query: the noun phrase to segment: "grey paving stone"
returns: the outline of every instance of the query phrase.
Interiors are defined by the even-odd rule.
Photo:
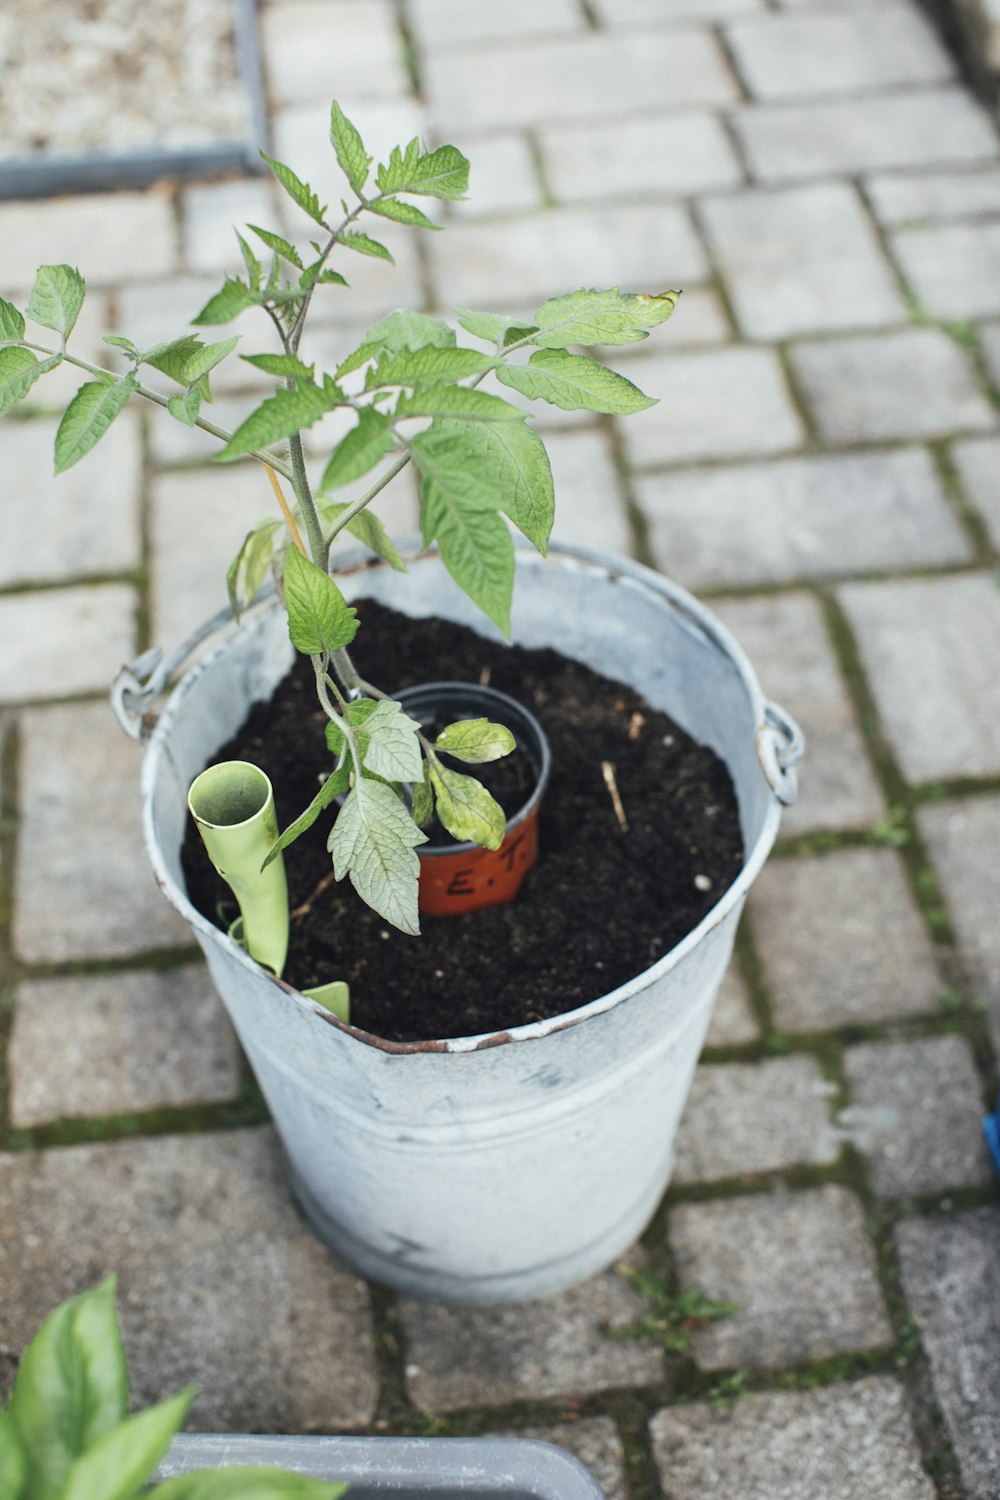
[[[976,171],[905,172],[876,174],[864,180],[865,193],[879,222],[890,227],[915,227],[920,223],[980,216],[1000,212],[1000,168],[988,168]]]
[[[969,354],[940,328],[912,328],[889,334],[817,341],[797,345],[789,352],[796,380],[824,441],[836,446],[898,438],[938,438],[952,433],[996,427],[996,413],[980,387]]]
[[[752,1009],[746,986],[735,967],[731,964],[722,981],[706,1040],[706,1047],[721,1047],[739,1045],[759,1040],[760,1028]]]
[[[534,34],[579,32],[583,25],[583,16],[575,0],[551,0],[542,8],[533,0],[505,0],[503,6],[468,5],[468,0],[413,0],[412,21],[418,39],[426,46],[435,50],[481,42],[485,43],[509,39],[519,40]]]
[[[733,121],[749,160],[752,173],[762,182],[773,183],[838,173],[854,173],[895,167],[996,161],[998,153],[997,137],[986,114],[960,85],[855,99],[845,102],[747,107],[734,112]]]
[[[1000,225],[993,223],[970,223],[902,231],[891,236],[892,252],[923,309],[933,317],[956,320],[1000,314]]]
[[[995,916],[1000,905],[1000,797],[978,797],[972,800],[928,805],[918,811],[918,822],[943,888],[946,907],[957,934],[963,959],[975,993],[987,1002],[994,1047],[1000,1052],[1000,937]]]
[[[117,1272],[119,1313],[131,1366],[133,1402],[143,1407],[195,1382],[200,1389],[188,1423],[194,1430],[295,1432],[364,1425],[373,1415],[377,1390],[368,1302],[365,1285],[343,1270],[301,1221],[291,1203],[275,1136],[266,1128],[126,1141],[0,1156],[0,1280],[6,1288],[0,1318],[0,1353],[17,1356],[55,1304]]]
[[[980,325],[978,329],[979,340],[988,373],[994,385],[1000,385],[1000,323],[989,322]]]
[[[739,345],[717,350],[680,353],[670,350],[648,357],[642,364],[642,389],[661,404],[631,417],[622,427],[626,452],[631,463],[639,467],[778,453],[798,448],[806,440],[802,423],[790,399],[780,362],[774,350]],[[640,378],[637,365],[633,377]]]
[[[449,205],[444,212],[460,220],[478,218],[491,214],[534,210],[542,206],[541,188],[531,150],[524,135],[505,135],[476,142],[471,152],[469,197]]]
[[[881,1297],[873,1249],[865,1235],[861,1203],[842,1186],[829,1185],[801,1192],[761,1194],[673,1208],[668,1234],[683,1287],[698,1287],[712,1299],[737,1301],[742,1310],[695,1333],[694,1357],[705,1371],[744,1366],[772,1368],[850,1351],[885,1347],[893,1338]]]
[[[0,598],[0,638],[11,644],[0,656],[0,701],[45,699],[104,689],[121,665],[134,654],[136,595],[131,587],[116,584],[22,593]]]
[[[240,1056],[236,1039],[204,967],[189,967],[27,982],[18,987],[8,1058],[11,1075],[11,1120],[14,1125],[30,1126],[61,1118],[87,1117],[225,1100],[233,1098],[240,1084]]]
[[[271,98],[276,103],[296,103],[317,99],[329,109],[330,98],[400,96],[409,88],[402,38],[397,28],[395,12],[389,0],[340,0],[333,8],[319,0],[290,0],[279,8],[265,8],[261,15],[262,47]]]
[[[650,1422],[654,1454],[665,1491],[676,1500],[703,1500],[707,1495],[731,1496],[746,1500],[869,1500],[876,1494],[886,1500],[933,1500],[935,1489],[923,1468],[902,1386],[887,1377],[870,1377],[856,1382],[805,1392],[764,1393],[750,1396],[729,1410],[702,1401],[659,1411]]]
[[[594,1417],[547,1426],[536,1426],[500,1431],[493,1435],[548,1442],[564,1449],[580,1460],[593,1474],[608,1500],[627,1500],[627,1489],[624,1473],[624,1447],[613,1422],[609,1417]]]
[[[663,1352],[640,1340],[612,1341],[603,1330],[630,1326],[641,1313],[641,1300],[622,1278],[610,1271],[568,1291],[532,1302],[491,1307],[462,1307],[403,1300],[402,1312],[408,1358],[406,1380],[409,1396],[419,1407],[444,1412],[471,1406],[592,1393],[611,1388],[656,1385],[664,1378]]]
[[[673,286],[706,279],[708,263],[683,208],[671,205],[620,205],[601,210],[567,209],[507,220],[501,236],[492,224],[457,224],[430,244],[432,270],[440,306],[512,308],[584,286],[621,286],[636,289],[663,290],[665,277]]]
[[[955,443],[951,451],[954,464],[967,495],[984,520],[995,545],[1000,548],[1000,438],[981,438]]]
[[[685,111],[657,117],[648,116],[620,123],[611,121],[597,128],[589,124],[547,128],[540,135],[548,179],[557,198],[566,201],[660,194],[677,197],[741,184],[746,177],[719,117],[706,111]]]
[[[424,78],[431,115],[439,134],[576,119],[627,112],[729,104],[738,97],[737,87],[715,36],[705,29],[691,27],[639,33],[587,34],[557,40],[493,45],[492,49],[434,53],[425,59]]]
[[[700,208],[706,231],[726,282],[741,329],[750,339],[775,340],[805,333],[878,327],[903,320],[905,309],[869,223],[852,188],[839,182],[777,191],[756,191],[705,200]]]
[[[651,26],[680,21],[697,21],[703,24],[761,12],[764,7],[764,0],[594,0],[594,8],[604,24],[609,27]]]
[[[161,193],[120,192],[70,195],[44,200],[0,203],[0,241],[5,245],[1,292],[6,297],[31,289],[39,265],[72,259],[88,282],[96,286],[163,276],[175,271],[175,236],[169,199]]]
[[[4,545],[0,552],[0,584],[67,580],[92,574],[116,572],[137,567],[140,559],[139,513],[138,508],[141,473],[140,433],[134,412],[124,412],[103,438],[98,456],[55,477],[53,471],[53,442],[56,423],[48,420],[7,421],[4,430]],[[100,465],[100,505],[94,504],[95,463]]]
[[[632,535],[621,490],[620,482],[604,431],[581,431],[570,433],[545,433],[545,440],[554,479],[556,498],[556,520],[553,533],[560,540],[577,543],[620,555],[629,555],[632,550]]]
[[[920,1324],[923,1343],[929,1357],[936,1396],[942,1408],[959,1463],[965,1494],[972,1500],[994,1500],[1000,1481],[1000,1429],[995,1416],[1000,1408],[1000,1258],[996,1255],[1000,1234],[1000,1209],[985,1207],[961,1215],[903,1222],[896,1229],[905,1293]]]
[[[915,449],[881,453],[810,457],[645,476],[634,481],[638,503],[649,519],[653,551],[660,565],[690,588],[781,583],[860,572],[967,560],[970,548],[949,506],[927,453]]]
[[[868,759],[845,685],[838,668],[817,601],[807,594],[785,594],[764,599],[715,601],[712,607],[746,651],[767,693],[789,711],[804,730],[807,752],[799,767],[799,798],[795,805],[783,812],[782,831],[793,835],[820,828],[848,828],[866,826],[880,819],[886,807]]]
[[[814,1059],[798,1056],[745,1064],[704,1064],[697,1069],[680,1129],[673,1181],[679,1184],[716,1181],[742,1175],[771,1171],[802,1163],[824,1163],[836,1160],[841,1146],[828,1117],[831,1086],[825,1082]]]
[[[892,746],[906,777],[915,783],[944,777],[990,775],[1000,771],[1000,681],[994,668],[1000,652],[1000,592],[992,575],[979,574],[948,578],[906,580],[893,583],[846,585],[837,592],[857,637],[861,656]]]
[[[238,230],[262,258],[267,253],[247,226],[251,223],[270,229],[276,228],[276,200],[269,180],[261,178],[243,178],[233,181],[190,185],[183,192],[181,203],[182,250],[185,267],[191,273],[205,273],[218,279],[223,269],[244,274],[243,261],[234,229]],[[206,339],[222,337],[207,330]]]
[[[930,944],[909,893],[898,856],[889,849],[842,850],[813,860],[771,860],[749,898],[758,945],[771,990],[776,1025],[793,1032],[823,1030],[839,1025],[862,1024],[935,1012],[938,982]]]
[[[158,891],[143,850],[138,791],[140,756],[135,744],[126,738],[105,702],[38,708],[21,714],[20,780],[21,784],[17,887],[14,906],[13,941],[20,958],[34,962],[121,956],[156,948],[180,946],[191,941],[189,930]]]
[[[865,1044],[846,1050],[845,1063],[852,1103],[839,1117],[851,1140],[866,1155],[878,1196],[891,1199],[939,1192],[966,1185],[980,1185],[992,1181],[992,1169],[982,1133],[982,1103],[980,1085],[968,1045],[959,1037],[940,1037],[909,1042]]]

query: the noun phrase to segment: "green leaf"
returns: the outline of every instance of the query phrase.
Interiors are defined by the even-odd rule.
[[[369,741],[363,762],[366,768],[389,781],[412,781],[421,778],[423,765],[421,749],[417,735],[420,727],[418,721],[408,717],[399,703],[391,700],[381,700],[365,724]]]
[[[127,338],[121,336],[111,335],[103,335],[102,342],[121,349],[137,361],[141,359],[140,352],[135,344]]]
[[[303,262],[297,249],[285,238],[273,232],[249,223],[247,226],[266,246],[298,269],[303,270]]]
[[[344,528],[396,571],[407,572],[406,565],[378,516],[366,508],[354,516]],[[328,502],[320,506],[320,515],[325,527],[329,526],[349,507],[347,502]]]
[[[0,338],[7,339],[22,339],[25,332],[25,319],[18,309],[0,296]]]
[[[514,553],[510,533],[497,511],[500,499],[495,476],[469,462],[470,449],[462,424],[435,424],[412,440],[411,452],[420,476],[421,516],[425,546],[436,537],[447,570],[463,590],[494,622],[509,639],[509,615],[514,575]]]
[[[303,182],[292,169],[261,151],[260,156],[267,162],[278,181],[285,190],[310,218],[324,227],[325,208],[320,206],[318,198],[309,185]]]
[[[434,795],[429,780],[423,779],[423,771],[421,779],[412,781],[411,815],[417,826],[423,828],[429,823],[434,813]]]
[[[347,1486],[265,1466],[230,1466],[222,1469],[196,1471],[164,1481],[150,1492],[148,1500],[337,1500]]]
[[[436,224],[416,206],[402,200],[391,198],[375,199],[370,201],[366,206],[370,211],[394,221],[405,225],[439,231],[443,226]]]
[[[266,868],[278,855],[314,824],[322,812],[350,788],[351,763],[347,758],[328,777],[307,808],[281,835],[268,852],[261,869]]]
[[[418,140],[413,139],[402,153],[398,146],[393,148],[387,164],[379,166],[376,177],[376,185],[383,194],[405,192],[452,200],[464,199],[468,186],[469,162],[454,145],[444,145],[428,153],[421,152]]]
[[[55,435],[55,473],[62,473],[81,459],[94,447],[126,404],[137,384],[134,375],[129,374],[111,386],[99,381],[87,382],[78,390],[63,415]]]
[[[39,324],[59,332],[66,340],[75,325],[85,297],[86,284],[79,271],[65,264],[40,266],[26,309],[26,315]]]
[[[126,1418],[128,1395],[127,1367],[115,1312],[115,1282],[111,1277],[98,1288],[61,1304],[47,1319],[22,1356],[10,1402],[9,1417],[17,1435],[28,1473],[28,1494],[32,1500],[56,1500],[74,1459],[117,1427]]]
[[[168,399],[167,408],[171,415],[186,425],[193,426],[197,420],[200,411],[201,397],[200,391],[195,387],[182,395],[174,395]]]
[[[316,279],[318,284],[334,284],[344,286],[350,285],[342,274],[332,269],[328,268],[323,268]]]
[[[363,347],[373,345],[394,353],[407,349],[414,350],[428,346],[450,347],[456,344],[455,331],[445,322],[408,309],[400,309],[392,312],[367,331]]]
[[[350,483],[368,473],[380,460],[395,448],[390,418],[370,407],[364,407],[359,414],[357,425],[348,432],[333,451],[326,467],[320,485],[321,491],[327,491]]]
[[[555,513],[554,485],[548,456],[541,438],[527,423],[505,422],[501,424],[470,424],[463,426],[464,440],[470,461],[489,466],[500,508],[542,555],[546,556]]]
[[[77,1458],[68,1472],[59,1500],[134,1500],[141,1487],[151,1476],[165,1454],[173,1437],[181,1426],[197,1389],[192,1387],[124,1421]]]
[[[328,847],[333,857],[335,877],[339,880],[348,874],[358,895],[387,921],[409,935],[420,934],[417,904],[419,861],[413,849],[427,838],[412,820],[396,793],[381,781],[359,780],[346,798],[329,837]]]
[[[445,727],[436,738],[434,747],[464,762],[476,764],[494,761],[512,752],[516,747],[515,737],[506,726],[491,722],[484,717],[456,722]]]
[[[268,517],[257,523],[248,531],[238,552],[229,567],[226,577],[228,594],[233,614],[238,620],[242,609],[252,602],[266,577],[274,554],[274,532],[281,528],[282,522],[272,517]]]
[[[235,231],[251,291],[255,293],[260,291],[263,281],[263,268],[260,260],[239,231]]]
[[[291,389],[279,390],[253,411],[236,430],[227,444],[216,456],[217,461],[227,462],[273,444],[316,423],[329,411],[340,403],[323,388],[304,384]]]
[[[230,321],[247,308],[258,305],[258,299],[245,283],[234,277],[227,277],[222,288],[205,305],[191,321],[193,325],[213,325],[222,324]]]
[[[157,344],[144,351],[139,362],[147,364],[174,380],[179,384],[186,384],[185,375],[187,364],[196,351],[203,347],[201,339],[196,334],[185,334],[177,339]]]
[[[40,362],[30,350],[14,345],[0,349],[0,414],[6,412],[25,396],[39,377],[62,362],[59,355]]]
[[[364,365],[378,356],[384,346],[377,343],[370,343],[366,342],[350,353],[337,367],[336,376],[339,379]]]
[[[290,548],[286,560],[284,574],[285,600],[288,613],[289,634],[295,648],[309,656],[342,649],[353,640],[359,625],[355,608],[348,605],[336,583],[325,571],[307,559],[295,548]]]
[[[623,415],[646,410],[658,402],[647,396],[632,382],[594,360],[555,348],[543,348],[535,351],[526,366],[500,366],[497,370],[497,379],[531,399],[542,399],[564,410],[584,409],[595,412]]]
[[[504,316],[467,310],[457,310],[455,315],[461,327],[476,337],[501,347],[517,342],[537,331],[535,325],[524,324],[523,321]]]
[[[367,746],[367,737],[363,727],[374,712],[377,706],[376,700],[362,696],[347,703],[345,713],[347,721],[356,731],[355,740],[359,756],[362,760]],[[343,754],[347,746],[347,740],[338,720],[328,720],[325,729],[326,743],[332,754],[339,757]]]
[[[394,412],[395,421],[411,417],[429,416],[486,422],[509,421],[524,424],[524,414],[502,398],[479,390],[456,385],[436,384],[416,386],[411,396],[400,396]]]
[[[367,155],[359,132],[343,112],[337,102],[333,101],[331,108],[330,136],[337,160],[352,189],[360,194],[367,180],[372,159]]]
[[[379,242],[360,232],[348,232],[341,235],[338,243],[347,248],[367,256],[381,259],[394,264],[394,258],[389,250]]]
[[[307,365],[295,355],[266,353],[257,355],[239,355],[241,360],[271,375],[313,383],[315,367]]]
[[[407,350],[384,356],[366,378],[366,390],[385,386],[402,385],[412,387],[419,383],[430,384],[440,381],[453,382],[467,377],[484,373],[494,367],[496,360],[478,351],[455,347],[426,346],[417,350]]]
[[[27,1479],[27,1460],[16,1430],[12,1421],[4,1409],[0,1406],[0,1494],[8,1500],[21,1500]]]
[[[671,292],[655,295],[621,293],[617,288],[602,290],[582,290],[547,301],[539,308],[535,318],[538,329],[531,342],[543,348],[565,348],[571,345],[624,344],[638,341],[648,336],[646,330],[666,320],[674,311],[680,292]]]
[[[239,335],[226,340],[202,346],[190,356],[185,366],[184,379],[187,384],[193,385],[218,365],[236,346],[239,341]]]
[[[492,850],[499,849],[506,831],[506,818],[503,810],[482,784],[474,778],[444,767],[435,758],[429,762],[429,774],[436,798],[437,813],[442,824],[452,836],[460,841],[470,841]]]

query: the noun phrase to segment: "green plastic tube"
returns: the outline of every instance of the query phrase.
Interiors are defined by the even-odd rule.
[[[289,937],[289,916],[287,886],[283,857],[280,852],[264,870],[262,864],[279,833],[271,783],[264,772],[249,762],[234,760],[208,767],[191,784],[187,802],[213,866],[235,893],[242,917],[244,945],[251,957],[280,977],[286,960]]]

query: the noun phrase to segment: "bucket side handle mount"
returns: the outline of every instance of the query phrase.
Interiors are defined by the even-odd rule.
[[[154,705],[186,658],[215,632],[225,627],[233,618],[229,605],[205,621],[167,656],[156,646],[121,668],[114,679],[111,691],[111,706],[119,725],[130,738],[140,742],[147,739],[155,726]]]
[[[784,806],[794,806],[798,792],[797,765],[804,752],[805,738],[801,729],[794,719],[777,703],[767,700],[764,706],[764,716],[756,735],[757,755],[766,780],[777,799]]]

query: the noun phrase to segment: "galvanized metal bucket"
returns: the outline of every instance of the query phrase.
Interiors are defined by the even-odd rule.
[[[182,679],[151,734],[143,770],[145,836],[154,871],[169,899],[190,923],[269,1104],[288,1157],[293,1190],[323,1240],[365,1275],[413,1295],[474,1304],[528,1298],[569,1286],[608,1265],[640,1235],[669,1180],[676,1132],[747,892],[774,842],[782,803],[793,801],[800,736],[785,714],[765,701],[747,660],[723,627],[685,592],[636,564],[561,545],[545,561],[520,551],[512,626],[516,643],[551,647],[631,685],[725,759],[736,787],[746,855],[741,875],[697,928],[651,968],[612,992],[557,1018],[487,1035],[396,1045],[347,1025],[267,973],[189,903],[180,862],[189,782],[242,723],[252,702],[269,696],[293,659],[282,611],[269,608]],[[337,576],[349,598],[373,597],[413,616],[444,615],[486,634],[492,630],[432,555],[418,558],[403,577],[376,563],[356,563]]]

